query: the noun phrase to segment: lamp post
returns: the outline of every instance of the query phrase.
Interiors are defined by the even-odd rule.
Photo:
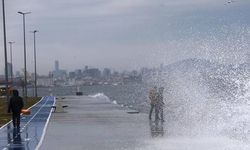
[[[11,44],[10,45],[10,55],[11,69],[11,79],[13,85],[13,67],[12,54],[12,44],[16,43],[13,41],[11,41],[7,43]]]
[[[27,99],[27,76],[26,61],[26,44],[25,29],[25,16],[26,14],[30,14],[32,12],[19,12],[21,11],[17,12],[23,16],[23,29],[24,43],[24,96],[26,101]]]
[[[6,100],[8,101],[9,96],[8,89],[8,73],[7,58],[7,49],[6,34],[6,30],[5,15],[5,11],[4,0],[2,0],[2,4],[3,18],[3,33],[4,45],[4,49],[5,65],[5,73],[6,89]]]
[[[33,30],[35,31],[32,31],[34,38],[34,65],[35,79],[35,97],[37,97],[37,75],[36,60],[36,32],[38,32],[38,30]]]

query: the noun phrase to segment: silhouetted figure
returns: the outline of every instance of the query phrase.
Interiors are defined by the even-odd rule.
[[[14,95],[10,98],[8,110],[9,114],[11,111],[12,113],[13,126],[19,128],[20,126],[20,117],[21,109],[23,108],[24,104],[23,105],[23,100],[19,95],[18,91],[17,90],[13,90],[12,94]]]
[[[7,135],[8,145],[7,147],[9,148],[5,148],[3,149],[14,150],[25,150],[25,149],[21,136],[20,128],[16,128],[12,129],[11,128],[9,123],[7,126]]]
[[[11,138],[11,125],[9,123],[7,126],[7,140],[10,145],[12,139]]]
[[[155,120],[158,120],[158,110],[156,106],[157,106],[157,100],[158,100],[157,96],[158,98],[157,94],[158,96],[157,91],[157,87],[155,87],[149,91],[149,96],[151,108],[150,107],[149,118],[151,121],[151,118],[153,110],[155,110]]]
[[[21,137],[20,128],[14,128],[13,131],[13,144],[21,144],[22,140],[21,142]]]
[[[157,108],[159,110],[160,118],[158,118],[162,121],[164,121],[164,114],[163,109],[164,111],[164,106],[165,102],[164,104],[163,94],[164,88],[162,87],[160,87],[158,93],[157,97],[158,95]]]

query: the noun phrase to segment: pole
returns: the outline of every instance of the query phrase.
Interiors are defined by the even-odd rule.
[[[26,36],[25,32],[26,34],[25,27],[25,15],[30,13],[32,12],[25,12],[27,13],[19,12],[18,13],[23,15],[23,29],[24,43],[24,99],[27,100],[27,75],[26,60]]]
[[[16,42],[9,42],[10,46],[10,54],[11,68],[11,79],[13,85],[13,67],[12,54],[12,44]]]
[[[8,102],[9,97],[8,84],[8,72],[7,57],[7,51],[6,36],[6,31],[5,16],[5,11],[4,0],[2,0],[2,4],[3,18],[3,32],[4,36],[3,34],[4,42],[4,49],[5,65],[5,73],[6,89],[6,99]]]
[[[37,74],[36,59],[36,32],[38,32],[38,30],[33,30],[35,31],[31,31],[33,32],[34,40],[34,65],[35,79],[35,97],[37,97]]]
[[[25,26],[25,14],[23,14],[23,29],[24,43],[24,92],[25,96],[24,94],[25,100],[27,100],[27,75],[26,60],[26,41]]]

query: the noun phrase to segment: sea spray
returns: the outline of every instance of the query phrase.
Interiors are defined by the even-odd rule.
[[[249,98],[250,92],[250,81],[248,65],[244,64],[236,65],[227,65],[199,59],[188,59],[166,67],[165,70],[172,70],[167,72],[164,82],[158,83],[160,85],[165,87],[164,98],[165,96],[165,120],[167,120],[165,127],[169,135],[196,136],[225,136],[227,137],[245,141],[249,141],[250,125],[249,126],[250,116]]]

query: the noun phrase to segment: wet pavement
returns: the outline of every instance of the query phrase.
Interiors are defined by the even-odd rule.
[[[207,150],[246,150],[250,149],[250,144],[236,139],[226,137],[211,135],[183,136],[171,136],[166,129],[166,123],[151,121],[148,120],[148,114],[139,113],[136,111],[113,104],[107,100],[98,98],[83,96],[71,96],[57,99],[56,108],[55,112],[50,115],[52,110],[51,107],[54,103],[54,97],[46,97],[40,101],[37,105],[32,108],[32,115],[24,117],[22,119],[21,129],[19,130],[12,128],[12,123],[0,128],[0,149],[15,149],[20,150],[37,149],[46,150],[50,149],[71,150],[198,150],[202,149]],[[49,122],[46,129],[46,125],[49,118]]]
[[[46,96],[41,99],[37,104],[30,108],[31,114],[32,115],[27,115],[21,116],[21,121],[20,128],[13,128],[12,122],[10,122],[4,126],[0,128],[0,149],[7,149],[24,150],[28,149],[27,150],[31,149],[32,150],[36,148],[41,140],[43,136],[43,131],[45,127],[49,117],[51,113],[51,106],[54,105],[55,99],[55,98],[50,96]]]
[[[44,140],[40,148],[42,150],[54,149],[67,150],[71,149],[72,150],[119,150],[136,149],[147,145],[146,141],[150,140],[153,137],[160,137],[164,135],[163,125],[158,124],[153,122],[149,123],[148,116],[147,114],[138,113],[122,107],[111,103],[102,99],[88,97],[86,96],[73,96],[57,100],[57,108],[55,113],[51,117]],[[63,106],[67,106],[64,109]]]

